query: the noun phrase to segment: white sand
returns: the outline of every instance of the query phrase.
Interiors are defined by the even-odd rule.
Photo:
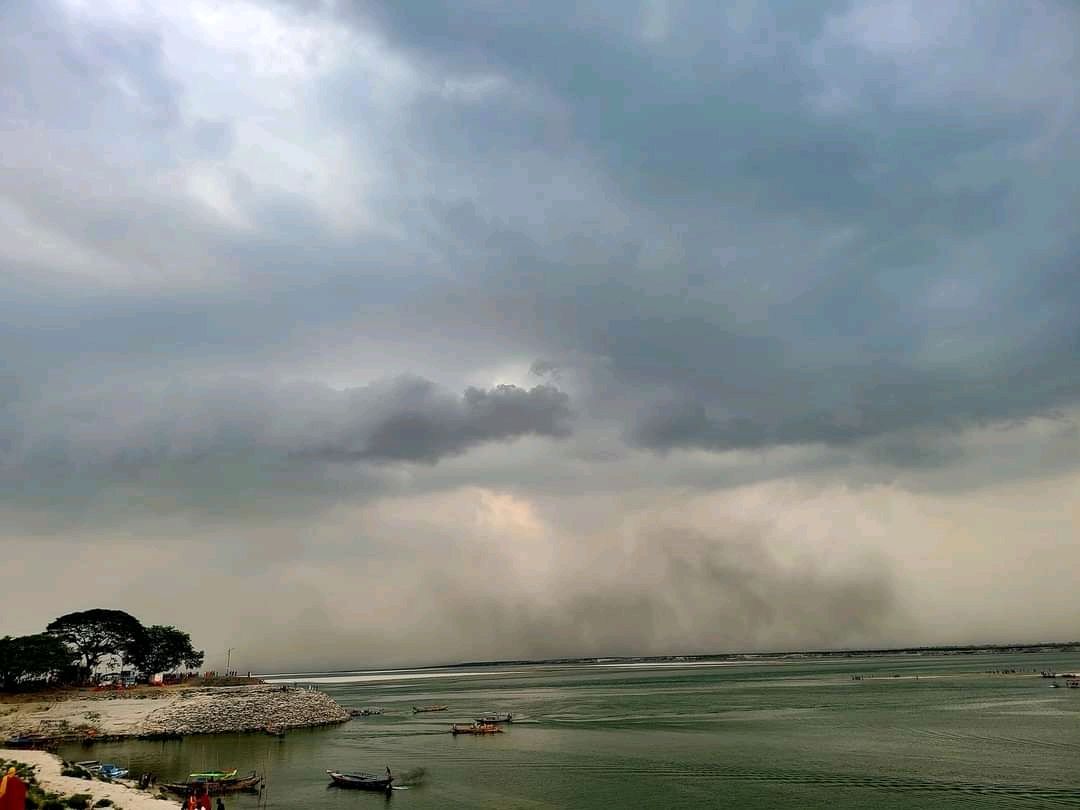
[[[140,698],[103,693],[87,693],[83,696],[58,699],[24,700],[0,703],[0,739],[20,733],[30,733],[45,730],[40,724],[44,721],[48,726],[65,721],[70,727],[91,726],[102,736],[124,736],[144,733],[152,715],[163,709],[170,708],[180,701],[183,690],[159,690],[148,697]]]
[[[13,760],[35,766],[37,780],[43,789],[64,795],[89,794],[96,800],[107,798],[112,800],[117,810],[176,810],[180,801],[168,801],[154,798],[147,793],[117,782],[112,783],[61,776],[61,761],[59,757],[43,751],[6,749],[0,749],[0,759]]]

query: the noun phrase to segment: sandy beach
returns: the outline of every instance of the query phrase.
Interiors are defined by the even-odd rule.
[[[116,808],[124,810],[175,810],[179,802],[154,798],[150,794],[119,782],[108,783],[101,781],[61,776],[61,761],[59,757],[43,751],[0,749],[0,759],[18,761],[35,767],[37,781],[45,790],[68,796],[76,794],[90,794],[95,802],[105,798],[111,800]]]
[[[0,740],[21,734],[39,734],[85,738],[107,738],[256,731],[271,725],[287,728],[323,725],[349,720],[348,712],[331,698],[320,691],[262,685],[228,687],[156,689],[147,688],[128,693],[112,693],[83,691],[22,696],[0,700]]]

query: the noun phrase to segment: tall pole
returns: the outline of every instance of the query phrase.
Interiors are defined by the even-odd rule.
[[[228,677],[230,669],[231,661],[231,653],[234,648],[228,648],[227,653],[227,663],[225,676]]]

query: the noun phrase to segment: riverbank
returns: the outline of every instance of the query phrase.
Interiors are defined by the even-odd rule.
[[[37,696],[29,695],[0,699],[0,741],[21,735],[40,735],[52,739],[98,740],[257,731],[273,725],[284,729],[325,725],[343,722],[349,719],[348,711],[327,695],[318,691],[267,685],[249,685],[230,687],[185,687],[143,690],[135,695],[81,691]]]
[[[94,804],[98,804],[103,800],[111,801],[113,807],[125,810],[175,810],[177,802],[158,799],[145,792],[119,782],[108,782],[61,776],[62,765],[61,758],[43,751],[0,749],[0,761],[16,761],[33,767],[37,784],[45,791],[67,797],[81,794],[91,796]]]

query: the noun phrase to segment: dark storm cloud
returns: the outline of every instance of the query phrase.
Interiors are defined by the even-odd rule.
[[[1080,306],[1074,285],[1076,225],[1061,214],[1080,203],[1074,187],[1050,179],[1055,172],[1080,181],[1080,149],[1055,133],[1080,122],[1071,78],[1080,75],[1080,62],[1056,31],[1080,32],[1080,17],[1067,4],[1047,2],[1021,24],[1017,41],[1047,40],[1046,73],[1034,72],[1023,46],[997,48],[994,32],[1008,29],[1016,11],[1009,3],[992,3],[952,20],[899,3],[757,4],[740,19],[710,4],[669,3],[669,30],[662,42],[642,41],[634,6],[527,4],[514,8],[434,3],[348,8],[357,25],[377,24],[391,42],[446,73],[501,75],[547,100],[507,125],[503,97],[466,107],[436,102],[415,112],[423,144],[466,161],[471,147],[496,164],[560,147],[586,154],[637,229],[621,229],[600,253],[585,244],[578,260],[535,233],[491,218],[496,205],[518,205],[506,199],[479,200],[480,216],[443,215],[445,226],[485,249],[475,298],[504,313],[517,311],[501,328],[527,330],[546,352],[591,357],[610,368],[628,400],[645,400],[628,435],[648,447],[750,448],[782,444],[849,444],[915,429],[946,430],[1035,415],[1078,402],[1080,366],[1075,360],[1077,329],[1060,314]],[[650,248],[658,241],[675,242],[678,254],[647,267]],[[1024,81],[1055,87],[1022,94]],[[905,8],[914,8],[912,25],[903,28]],[[993,62],[992,76],[972,69]],[[948,69],[935,85],[923,80]]]
[[[433,463],[445,456],[459,454],[472,446],[491,441],[506,440],[528,435],[562,437],[570,435],[570,412],[568,396],[554,387],[543,385],[526,390],[512,385],[500,385],[488,391],[469,387],[460,398],[450,397],[425,380],[409,380],[395,385],[389,401],[380,403],[376,410],[381,412],[359,440],[346,439],[314,452],[329,459],[367,459],[375,461],[420,461]]]
[[[542,357],[576,385],[574,400],[590,426],[615,427],[639,447],[724,450],[794,444],[866,445],[883,464],[920,456],[890,451],[911,431],[948,431],[1070,407],[1080,396],[1077,265],[1080,150],[1067,134],[1076,124],[1076,8],[1047,0],[1019,19],[1011,3],[993,2],[947,15],[901,3],[657,3],[520,3],[268,4],[258,7],[324,45],[270,80],[291,111],[287,117],[262,83],[228,96],[229,83],[205,84],[208,58],[232,58],[230,50],[186,53],[151,16],[78,12],[66,5],[4,8],[1,31],[12,88],[2,98],[11,168],[0,194],[35,226],[87,250],[94,273],[40,274],[78,251],[7,257],[2,266],[19,281],[0,304],[0,337],[23,348],[9,363],[23,385],[41,389],[62,370],[73,390],[122,370],[136,376],[176,362],[181,375],[206,367],[303,366],[315,350],[348,343],[358,380],[414,371],[457,390],[471,373]],[[433,459],[475,444],[471,436],[516,435],[518,417],[557,436],[546,399],[495,393],[449,407],[427,404],[364,426],[363,441],[332,450],[342,457]],[[329,148],[352,148],[330,162],[326,187],[308,188]],[[328,32],[337,24],[364,38],[365,48],[339,47]],[[363,180],[328,207],[353,158]],[[51,244],[38,231],[16,229],[7,246]],[[45,31],[56,48],[33,48],[31,30]],[[134,267],[139,283],[108,285]],[[336,55],[315,71],[320,52]]]
[[[571,413],[567,394],[544,384],[527,390],[506,384],[487,390],[470,387],[458,397],[421,378],[403,378],[366,387],[339,391],[324,386],[295,384],[275,386],[245,382],[136,391],[99,390],[96,395],[45,406],[33,401],[9,401],[0,412],[0,442],[6,449],[0,472],[7,483],[22,487],[78,472],[81,476],[136,479],[150,471],[218,464],[251,475],[269,485],[290,458],[308,465],[317,462],[420,462],[432,464],[486,442],[508,441],[524,436],[566,437],[570,434]]]

